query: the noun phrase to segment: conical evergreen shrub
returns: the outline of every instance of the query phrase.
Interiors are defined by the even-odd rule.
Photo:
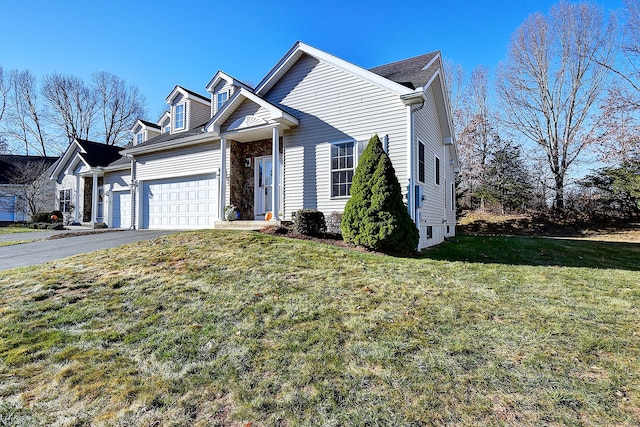
[[[341,226],[344,240],[368,248],[385,252],[404,253],[416,250],[419,239],[419,234],[404,204],[400,186],[393,167],[389,158],[382,148],[382,144],[378,136],[374,135],[370,140],[360,159],[353,177],[350,200],[346,203]]]

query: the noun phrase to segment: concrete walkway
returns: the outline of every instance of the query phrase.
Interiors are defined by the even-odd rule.
[[[32,266],[59,259],[109,248],[144,240],[149,240],[159,236],[175,233],[177,231],[165,230],[152,231],[148,230],[95,230],[94,229],[82,228],[59,231],[50,231],[6,234],[0,236],[5,241],[14,241],[40,239],[34,242],[7,246],[0,246],[0,271],[20,267]],[[57,238],[46,240],[55,234],[67,234],[69,233],[81,233],[72,237]],[[94,234],[95,231],[101,231]]]

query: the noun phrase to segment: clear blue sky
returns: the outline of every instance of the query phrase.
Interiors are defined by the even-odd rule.
[[[176,83],[206,95],[205,86],[217,70],[222,70],[241,80],[255,85],[294,43],[299,40],[360,66],[367,68],[440,49],[444,57],[461,64],[469,72],[480,63],[493,69],[504,56],[510,36],[529,14],[539,11],[547,12],[556,1],[495,0],[491,1],[333,1],[189,1],[66,1],[5,1],[0,8],[3,16],[0,28],[0,64],[6,72],[12,69],[29,69],[39,77],[52,72],[77,75],[88,80],[93,71],[109,71],[138,86],[147,98],[148,120],[155,121],[163,107],[165,98]],[[596,2],[606,10],[622,8],[622,0],[601,0]]]

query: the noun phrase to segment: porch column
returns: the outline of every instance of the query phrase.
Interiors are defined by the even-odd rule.
[[[97,221],[98,205],[98,186],[97,173],[93,171],[92,177],[93,181],[92,194],[92,204],[91,219],[91,223],[96,223]]]
[[[275,126],[273,127],[272,146],[272,206],[273,214],[272,219],[275,221],[279,221],[280,193],[280,171],[279,148],[279,128]]]
[[[219,217],[221,221],[225,219],[226,188],[226,174],[227,176],[226,167],[226,137],[222,135],[221,139],[220,152],[221,158],[219,183],[220,181],[219,208]]]
[[[74,223],[79,223],[80,221],[79,215],[80,209],[80,185],[81,179],[79,175],[76,175],[75,199],[74,204],[75,202],[74,211]]]

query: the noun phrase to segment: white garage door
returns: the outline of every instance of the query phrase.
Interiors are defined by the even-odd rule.
[[[112,201],[113,199],[112,213],[113,217],[111,223],[111,228],[130,228],[131,224],[131,197],[130,192],[113,192]]]
[[[143,210],[142,217],[143,228],[156,229],[179,229],[212,228],[217,217],[217,182],[215,174],[199,176],[175,178],[151,181],[144,183],[143,190]]]

